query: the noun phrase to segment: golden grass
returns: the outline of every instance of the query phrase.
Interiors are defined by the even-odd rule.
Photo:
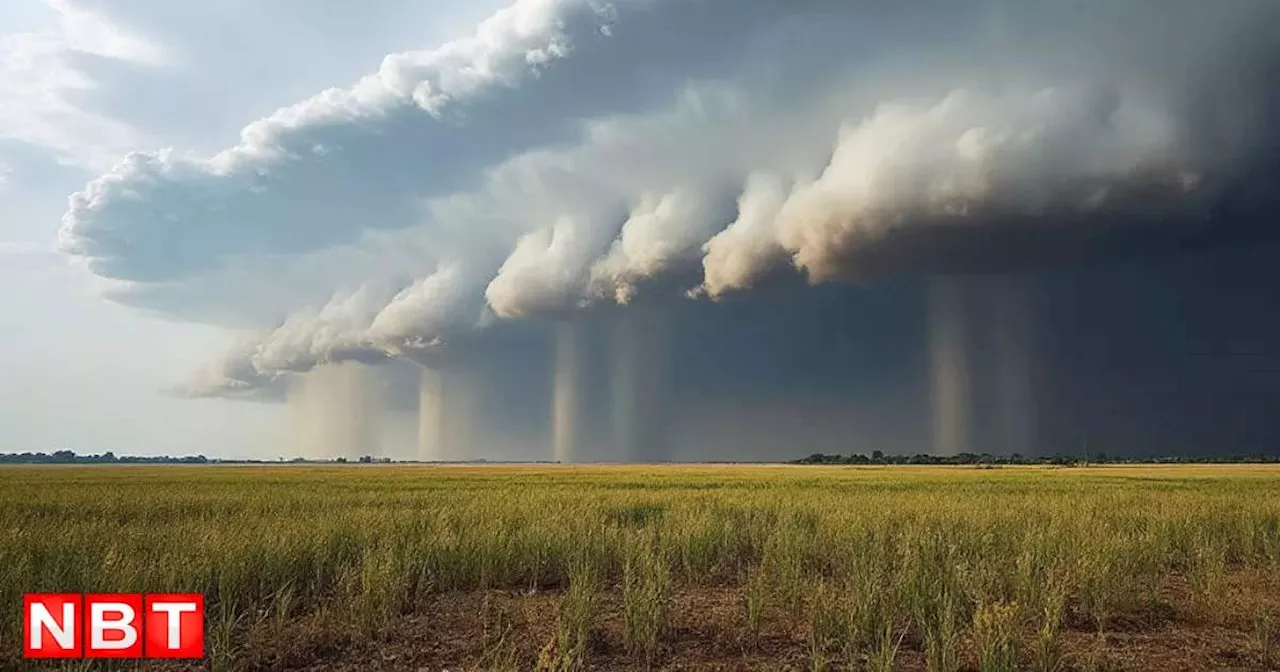
[[[1254,630],[1270,615],[1238,614],[1226,576],[1239,572],[1280,572],[1280,466],[930,467],[714,466],[351,466],[19,466],[0,468],[0,591],[1,667],[16,663],[19,596],[25,592],[197,591],[207,595],[210,652],[217,667],[234,667],[252,629],[322,612],[374,638],[397,620],[425,610],[440,593],[493,589],[550,590],[562,595],[557,638],[542,649],[547,667],[581,667],[601,590],[621,594],[628,649],[647,663],[660,658],[667,599],[685,587],[716,586],[741,590],[743,627],[757,633],[762,612],[777,612],[803,632],[814,666],[891,664],[900,647],[915,647],[931,669],[958,669],[962,659],[985,669],[1055,668],[1063,620],[1100,631],[1150,612],[1173,576],[1187,584],[1204,619],[1242,618]]]

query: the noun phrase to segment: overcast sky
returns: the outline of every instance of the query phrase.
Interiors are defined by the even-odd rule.
[[[1264,319],[1262,284],[1273,276],[1280,126],[1278,4],[1272,0],[935,0],[912,3],[847,0],[373,0],[357,3],[304,0],[9,0],[0,7],[0,418],[0,450],[288,455],[300,423],[369,443],[368,427],[414,418],[435,384],[461,441],[488,457],[783,457],[819,449],[1049,451],[1086,443],[1176,453],[1225,433],[1220,449],[1254,448],[1277,439],[1266,400],[1277,388],[1276,321]],[[399,419],[371,419],[358,410],[375,388]]]

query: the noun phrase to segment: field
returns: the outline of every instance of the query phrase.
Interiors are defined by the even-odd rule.
[[[214,669],[436,670],[847,669],[870,670],[1274,669],[1280,659],[1280,467],[1218,466],[1052,468],[692,466],[590,467],[349,466],[6,467],[0,476],[0,669],[21,669],[19,608],[22,592],[200,591],[207,595],[207,663]]]

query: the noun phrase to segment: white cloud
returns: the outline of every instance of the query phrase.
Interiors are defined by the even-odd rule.
[[[207,159],[167,152],[131,155],[74,196],[60,237],[66,250],[88,258],[97,274],[128,280],[158,280],[206,269],[230,255],[250,251],[297,253],[351,241],[363,230],[406,228],[422,218],[421,200],[457,187],[471,172],[546,133],[543,129],[517,129],[508,113],[480,126],[483,134],[507,134],[513,147],[500,145],[461,153],[456,145],[463,137],[456,119],[464,115],[493,115],[480,94],[486,90],[509,88],[545,68],[548,53],[567,54],[566,24],[585,12],[587,21],[604,20],[583,0],[538,0],[518,3],[484,22],[474,37],[449,43],[435,50],[388,56],[379,71],[347,89],[331,89],[244,127],[239,144]],[[116,233],[129,228],[127,240]]]
[[[655,277],[683,263],[694,261],[701,245],[723,226],[722,215],[715,206],[714,200],[717,194],[707,194],[696,185],[682,185],[664,194],[647,194],[628,218],[607,254],[593,265],[591,275],[593,293],[614,299],[619,303],[628,303],[636,291],[636,284],[642,280]]]
[[[158,45],[129,33],[112,23],[102,15],[84,7],[78,6],[70,0],[43,0],[44,4],[57,13],[61,40],[69,50],[135,63],[151,65],[162,65],[165,60],[165,53]]]
[[[748,176],[738,203],[737,219],[707,242],[704,248],[704,283],[702,288],[714,299],[731,290],[747,288],[754,284],[765,271],[778,265],[785,256],[785,251],[778,241],[774,223],[788,195],[785,179],[775,174],[757,172]]]
[[[884,236],[889,228],[942,217],[959,220],[996,213],[1047,214],[1056,208],[1079,209],[1102,206],[1106,189],[1132,179],[1147,179],[1146,171],[1175,176],[1192,157],[1179,155],[1184,145],[1167,111],[1147,109],[1138,95],[1082,90],[1041,90],[995,95],[958,88],[935,102],[883,103],[867,119],[852,121],[842,128],[831,159],[819,179],[796,190],[780,208],[777,223],[778,242],[791,253],[795,264],[815,280],[827,280],[842,273],[841,255]]]
[[[0,36],[0,98],[7,102],[0,106],[0,138],[26,142],[50,149],[67,162],[90,167],[105,167],[121,149],[136,145],[138,138],[136,129],[82,106],[76,98],[99,84],[83,72],[77,61],[85,57],[107,59],[144,67],[155,67],[164,64],[164,52],[155,44],[130,34],[97,14],[65,0],[46,0],[45,4],[53,13],[52,25],[43,30]]]

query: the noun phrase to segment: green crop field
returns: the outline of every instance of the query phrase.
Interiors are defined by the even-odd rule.
[[[1269,669],[1280,655],[1280,467],[1224,466],[1045,468],[718,466],[349,466],[6,467],[0,470],[0,594],[0,669],[22,668],[19,616],[22,592],[199,591],[207,597],[207,663],[214,669],[760,669],[1064,670],[1069,669]]]

